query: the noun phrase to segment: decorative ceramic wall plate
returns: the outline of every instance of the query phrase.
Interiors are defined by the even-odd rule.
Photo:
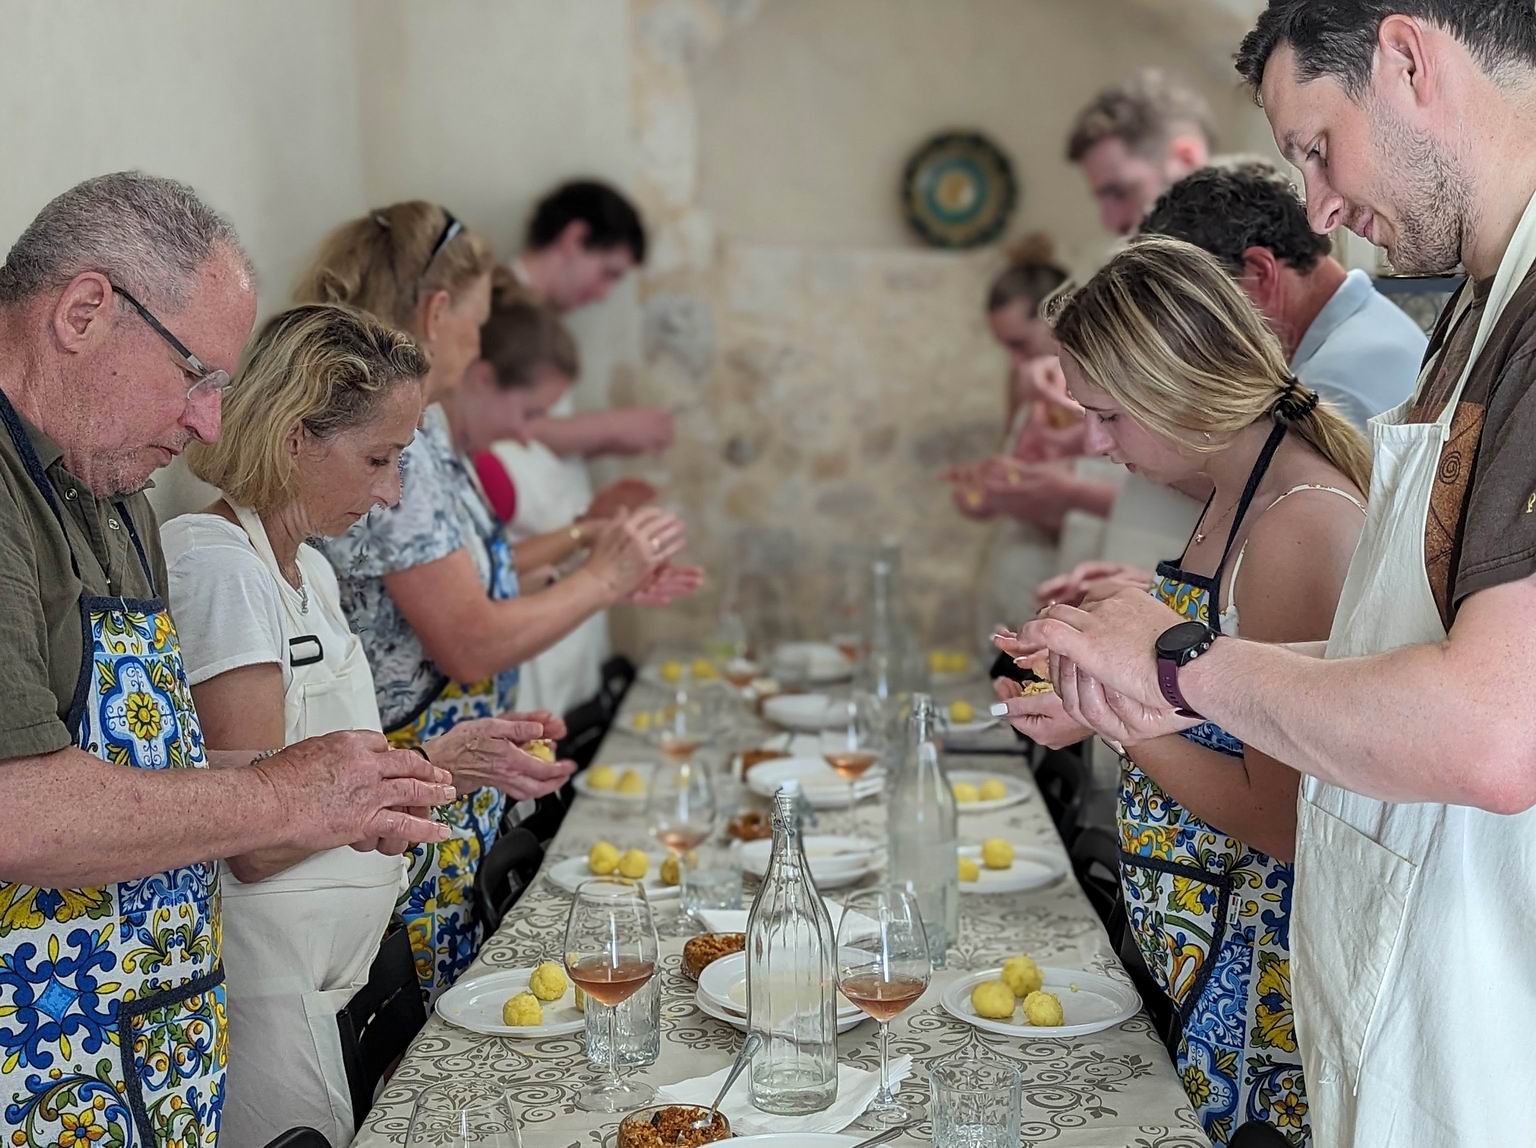
[[[989,139],[977,133],[955,132],[936,135],[923,144],[907,163],[902,178],[903,211],[914,230],[931,245],[949,248],[970,248],[990,242],[1003,232],[1015,207],[1019,193],[1009,158]]]

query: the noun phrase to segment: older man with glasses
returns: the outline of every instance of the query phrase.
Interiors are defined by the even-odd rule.
[[[450,777],[418,755],[390,750],[381,734],[346,732],[284,748],[206,753],[163,595],[167,576],[157,526],[143,491],[150,477],[193,440],[217,437],[222,395],[255,316],[252,270],[230,225],[180,183],[121,172],[84,182],[50,202],[12,247],[0,272],[0,647],[0,1084],[0,1124],[26,1146],[91,1140],[140,1144],[213,1143],[217,1137],[227,1055],[217,858],[272,847],[392,849],[446,835],[422,809],[454,798]]]

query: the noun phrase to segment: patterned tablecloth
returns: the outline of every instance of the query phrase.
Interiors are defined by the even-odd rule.
[[[947,1015],[938,1001],[942,988],[967,972],[997,966],[1007,956],[1026,952],[1044,964],[1105,971],[1125,981],[1099,920],[1071,877],[1045,890],[1011,895],[963,896],[961,937],[924,998],[892,1024],[892,1057],[910,1053],[916,1065],[901,1090],[902,1099],[926,1112],[928,1080],[922,1063],[977,1043],[1013,1059],[1023,1074],[1023,1144],[1066,1148],[1208,1148],[1167,1055],[1143,1015],[1100,1034],[1072,1039],[1026,1041],[984,1033]],[[387,1084],[357,1141],[358,1148],[405,1144],[413,1098],[424,1086],[447,1079],[477,1077],[503,1084],[522,1106],[525,1148],[588,1148],[611,1143],[619,1117],[579,1111],[571,1098],[588,1076],[582,1034],[538,1040],[482,1036],[456,1028],[433,1015]],[[662,1055],[639,1076],[656,1085],[707,1075],[730,1063],[741,1038],[737,1031],[696,1011],[693,984],[680,973],[681,938],[662,938]],[[570,898],[541,876],[508,915],[466,976],[491,969],[532,965],[559,952]],[[636,807],[578,797],[546,859],[546,866],[586,851],[600,838],[658,853]],[[1006,809],[960,817],[962,844],[998,835],[1060,851],[1062,844],[1032,783],[1030,800]],[[842,1060],[878,1070],[877,1027],[868,1022],[839,1038]],[[949,754],[947,765],[1031,779],[1021,757]],[[654,760],[657,752],[616,727],[598,760],[615,763]],[[722,744],[738,749],[759,742],[771,732],[743,709]],[[641,682],[630,693],[625,712],[664,705],[660,691]],[[724,807],[762,804],[732,780],[720,784]],[[931,1129],[925,1118],[899,1145],[931,1144]],[[946,692],[971,696],[985,710],[986,684],[978,682]],[[971,741],[1004,748],[1011,736],[1000,730]],[[844,817],[823,812],[818,831],[838,832]],[[866,829],[884,814],[868,802],[859,810]]]

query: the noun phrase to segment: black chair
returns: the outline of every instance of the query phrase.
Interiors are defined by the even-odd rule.
[[[1273,1127],[1256,1121],[1250,1121],[1237,1129],[1229,1142],[1230,1148],[1293,1148],[1292,1143],[1285,1135]]]
[[[1118,908],[1122,908],[1122,899],[1119,843],[1111,832],[1098,826],[1080,829],[1071,845],[1069,852],[1074,873],[1088,900],[1107,930]]]
[[[330,1143],[321,1132],[306,1126],[300,1126],[285,1131],[268,1143],[267,1148],[331,1148]]]
[[[535,879],[545,852],[538,838],[524,826],[517,826],[502,833],[481,861],[476,874],[473,890],[474,911],[487,936],[494,932],[507,912]]]
[[[299,1126],[286,1131],[269,1142],[266,1148],[331,1148],[330,1143],[321,1132],[306,1126]]]
[[[591,765],[618,712],[620,706],[636,678],[637,671],[634,663],[620,654],[606,661],[601,670],[599,690],[593,697],[575,707],[565,715],[567,734],[558,745],[559,758],[575,761],[579,771]]]
[[[371,1108],[378,1085],[425,1023],[427,1015],[406,928],[400,922],[385,937],[370,970],[367,982],[337,1015],[343,1058],[356,1128],[360,1130]],[[306,1144],[286,1148],[320,1148]]]
[[[1063,841],[1070,847],[1081,825],[1082,806],[1087,774],[1082,757],[1065,750],[1055,750],[1046,754],[1035,768],[1035,778],[1049,813]]]

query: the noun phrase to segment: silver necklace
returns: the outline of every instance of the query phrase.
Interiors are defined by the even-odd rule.
[[[307,615],[309,607],[307,585],[303,576],[302,569],[295,561],[295,570],[296,582],[288,582],[298,593],[300,597],[300,609],[301,615]],[[287,574],[283,575],[287,582]]]

